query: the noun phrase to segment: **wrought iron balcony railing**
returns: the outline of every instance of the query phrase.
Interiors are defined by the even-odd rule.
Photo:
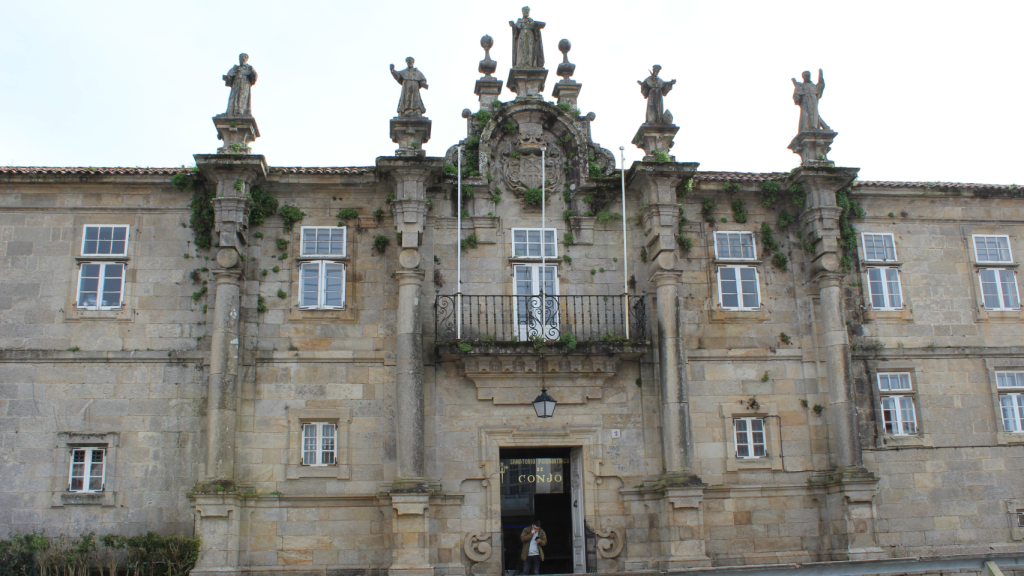
[[[559,340],[570,333],[577,341],[632,342],[644,342],[648,340],[645,296],[545,296],[542,303],[541,296],[446,295],[435,298],[435,332],[438,341],[523,342],[541,338],[546,341]]]

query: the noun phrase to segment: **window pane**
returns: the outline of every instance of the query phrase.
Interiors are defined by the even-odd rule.
[[[343,298],[344,284],[343,286],[344,268],[342,264],[334,263],[324,263],[325,278],[324,299],[324,305],[332,307],[342,307],[344,303]]]
[[[1011,270],[1000,270],[999,274],[1004,308],[1014,309],[1019,307],[1015,272]]]
[[[869,290],[872,308],[884,308],[885,304],[885,300],[883,284],[881,278],[881,270],[878,268],[868,268]]]
[[[1007,388],[1024,387],[1024,372],[997,372],[997,388]]]
[[[902,308],[901,293],[898,270],[894,268],[885,268],[886,277],[887,291],[889,299],[889,307],[895,309]]]
[[[117,307],[121,305],[122,280],[124,265],[120,264],[109,263],[104,266],[104,271],[103,294],[101,306],[110,307]]]
[[[302,229],[301,251],[302,255],[330,255],[343,256],[346,227],[307,227]]]
[[[303,465],[316,465],[316,457],[317,437],[316,439],[317,428],[316,424],[303,424]]]
[[[321,442],[322,453],[321,464],[335,464],[335,440],[336,428],[335,424],[323,424],[321,428],[322,436],[322,444]]]
[[[1011,432],[1020,432],[1021,428],[1018,421],[1017,412],[1013,396],[1009,395],[1000,395],[1000,402],[1004,431]]]
[[[884,256],[886,260],[895,260],[895,254],[893,236],[890,234],[882,235],[884,245],[884,249],[885,253]]]
[[[975,236],[976,255],[978,262],[1007,262],[1011,261],[1009,246],[1007,237],[997,236]]]
[[[743,299],[743,308],[756,308],[759,306],[757,280],[755,268],[741,268],[740,271],[742,281]]]
[[[749,448],[749,442],[747,432],[747,421],[744,419],[734,419],[735,431],[735,440],[738,457],[749,457],[750,453]]]
[[[728,267],[719,268],[721,290],[721,308],[739,308],[738,289],[736,278],[736,269]]]
[[[912,398],[906,397],[900,397],[900,419],[904,434],[912,435],[917,433],[915,412]]]
[[[885,433],[892,435],[897,433],[897,421],[894,398],[890,397],[882,397],[881,401],[882,409],[882,413]]]
[[[311,307],[317,307],[319,303],[318,299],[319,293],[319,275],[320,267],[319,263],[305,263],[301,265],[300,280],[300,306]]]
[[[984,307],[990,309],[996,309],[1000,307],[1000,300],[998,292],[998,286],[996,282],[996,270],[984,269],[979,271],[979,275],[981,284]]]

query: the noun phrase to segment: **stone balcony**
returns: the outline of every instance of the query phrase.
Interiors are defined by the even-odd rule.
[[[645,296],[533,296],[448,295],[437,297],[435,304],[436,355],[440,361],[456,361],[462,374],[477,385],[479,400],[491,400],[496,404],[530,404],[540,387],[546,387],[562,404],[583,404],[589,399],[603,397],[604,382],[616,374],[622,360],[635,360],[650,350]]]

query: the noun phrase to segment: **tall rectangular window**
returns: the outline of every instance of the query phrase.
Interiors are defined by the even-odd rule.
[[[1014,433],[1024,433],[1024,394],[1018,393],[1012,393],[1008,394],[1000,394],[999,399],[1004,431]]]
[[[893,267],[867,267],[869,292],[871,308],[881,310],[899,310],[903,308],[902,296],[898,269]]]
[[[69,492],[98,492],[103,490],[105,471],[105,448],[79,448],[72,450],[72,455],[69,476]]]
[[[129,225],[85,225],[83,235],[81,256],[127,256]]]
[[[877,373],[878,389],[883,392],[899,391],[906,394],[880,396],[885,435],[900,436],[916,435],[918,431],[913,395],[912,383],[910,373]]]
[[[717,259],[733,259],[752,260],[756,258],[756,252],[753,232],[715,232],[715,254]]]
[[[1007,263],[1012,262],[1012,256],[1009,244],[1009,237],[1005,235],[973,235],[977,263]]]
[[[312,466],[321,466],[334,465],[336,461],[336,432],[337,427],[336,423],[319,422],[303,423],[303,465]]]
[[[737,458],[761,458],[766,456],[765,445],[764,420],[761,418],[746,417],[734,419],[736,454]]]
[[[862,237],[864,246],[865,256],[865,260],[874,261],[897,261],[894,244],[894,235],[890,233],[863,233]]]
[[[756,268],[747,266],[720,266],[718,270],[718,275],[720,306],[723,310],[755,310],[759,308],[759,288]]]
[[[347,227],[301,227],[301,256],[330,256],[345,257],[347,248],[346,243]]]
[[[303,261],[300,266],[300,288],[299,307],[303,309],[343,309],[345,305],[345,266],[342,262],[318,261]]]
[[[984,308],[988,310],[1020,310],[1019,296],[1015,270],[1010,269],[990,268],[983,268],[978,270]]]
[[[555,258],[557,254],[557,247],[555,229],[543,229],[543,241],[541,229],[521,229],[513,228],[512,256],[526,258],[541,258],[543,249],[545,258]]]
[[[77,306],[82,309],[105,310],[120,308],[123,300],[124,274],[126,266],[124,262],[93,262],[81,264],[79,278],[77,296]]]

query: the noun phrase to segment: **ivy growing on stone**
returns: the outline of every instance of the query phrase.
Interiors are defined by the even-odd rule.
[[[249,226],[258,226],[263,224],[268,216],[272,216],[277,212],[279,204],[278,199],[259,186],[255,186],[251,188],[249,195],[252,204],[249,215]]]
[[[780,252],[776,252],[772,259],[772,264],[778,269],[785,272],[788,268],[788,259],[786,255]]]
[[[339,227],[342,223],[354,218],[358,218],[358,213],[356,209],[350,208],[347,208],[340,210],[336,217],[339,219]]]
[[[741,187],[738,183],[727,183],[722,187],[723,192],[731,194],[740,191]]]
[[[760,204],[766,208],[771,208],[777,200],[777,194],[781,188],[781,186],[778,182],[770,181],[765,181],[760,184],[761,190]]]
[[[771,225],[766,222],[763,222],[760,228],[761,240],[764,250],[773,252],[779,250],[779,245],[774,238]]]
[[[303,219],[305,215],[300,209],[286,204],[280,208],[279,213],[284,220],[284,231],[292,231],[295,223]]]
[[[747,223],[748,215],[745,209],[743,200],[738,199],[731,203],[733,218],[736,223]]]
[[[374,239],[373,244],[373,248],[378,254],[383,254],[390,242],[390,239],[385,235],[377,235]]]
[[[703,199],[702,202],[702,207],[701,211],[702,215],[707,222],[714,222],[714,218],[713,213],[717,205],[716,201],[709,199]]]
[[[798,183],[795,183],[789,187],[789,191],[793,202],[797,207],[801,209],[805,208],[806,202],[806,193],[803,189],[802,185]]]
[[[523,198],[525,203],[529,205],[540,206],[543,200],[543,194],[541,189],[537,188],[529,188],[525,193]]]
[[[474,232],[464,239],[460,240],[460,245],[462,250],[473,249],[477,248],[478,244],[478,235]]]

